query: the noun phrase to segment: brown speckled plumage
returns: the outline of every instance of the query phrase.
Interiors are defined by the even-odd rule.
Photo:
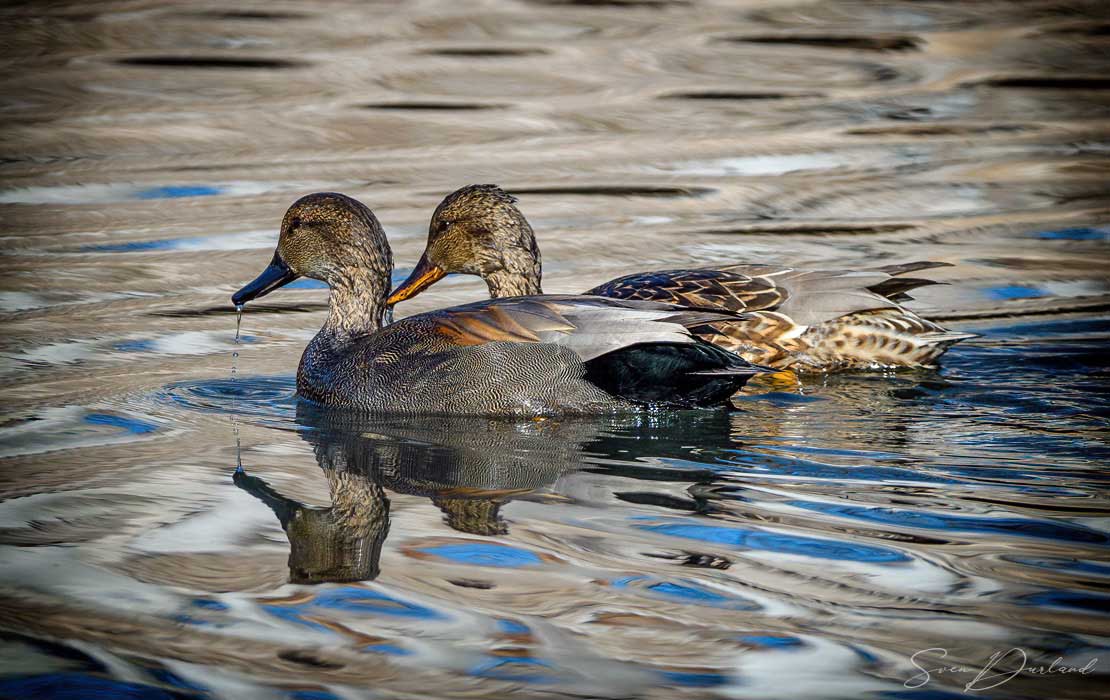
[[[460,272],[479,275],[486,281],[492,298],[540,294],[541,256],[529,223],[514,205],[517,200],[495,185],[475,185],[462,188],[447,196],[435,210],[429,232],[429,252]]]
[[[933,262],[918,262],[869,270],[804,270],[764,265],[736,265],[699,269],[677,269],[627,275],[589,290],[584,294],[620,299],[663,302],[699,309],[739,312],[743,317],[707,323],[690,328],[696,336],[761,365],[805,371],[820,371],[888,367],[929,367],[951,344],[974,335],[947,330],[900,305],[912,289],[935,283],[929,279],[902,277],[907,273],[946,265]],[[449,195],[435,212],[430,225],[429,242],[421,262],[422,269],[438,269],[438,276],[410,279],[392,293],[391,302],[410,298],[447,272],[482,275],[493,297],[510,296],[505,290],[528,289],[538,294],[541,282],[540,259],[533,232],[511,198],[495,186],[467,186]],[[467,221],[466,227],[456,226],[455,221]]]

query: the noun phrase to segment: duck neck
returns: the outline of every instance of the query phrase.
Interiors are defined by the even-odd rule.
[[[538,295],[543,293],[541,288],[542,270],[541,256],[532,228],[519,212],[512,206],[509,211],[510,220],[494,228],[497,233],[497,254],[493,259],[484,261],[482,268],[494,270],[483,275],[492,299],[515,296]]]
[[[332,517],[336,523],[346,528],[348,537],[361,539],[388,528],[390,503],[381,485],[363,475],[344,470],[330,470],[325,470],[333,505],[331,509]]]
[[[462,532],[487,536],[507,534],[508,527],[498,513],[503,501],[494,499],[460,498],[442,494],[433,494],[432,501],[443,513],[447,523],[451,528]]]
[[[542,294],[540,268],[538,261],[532,269],[519,268],[515,270],[502,269],[484,276],[491,298],[496,298]]]
[[[332,493],[333,505],[328,509],[304,508],[292,519],[283,525],[290,542],[289,568],[291,583],[308,583],[337,582],[375,579],[379,573],[381,550],[389,529],[389,502],[380,485],[356,473],[324,469]]]
[[[386,316],[386,297],[390,278],[388,273],[375,275],[342,275],[329,279],[331,290],[329,301],[329,314],[321,329],[306,347],[298,367],[297,380],[298,393],[305,398],[326,403],[330,400],[337,378],[333,368],[336,362],[345,357],[353,342],[377,331],[383,326]]]
[[[329,315],[322,330],[327,333],[335,340],[342,342],[375,332],[384,325],[387,307],[385,302],[388,295],[388,276],[385,284],[375,276],[344,274],[330,281],[331,291],[329,302]]]

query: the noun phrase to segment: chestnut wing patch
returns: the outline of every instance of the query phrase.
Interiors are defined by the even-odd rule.
[[[561,345],[573,350],[583,362],[635,344],[684,344],[696,342],[687,327],[695,324],[736,319],[731,312],[683,308],[668,304],[580,295],[547,295],[542,297],[515,297],[495,299],[422,315],[436,336],[456,345],[477,345],[499,341]]]
[[[499,341],[532,343],[541,342],[541,335],[550,332],[572,332],[577,327],[560,313],[555,305],[541,301],[529,299],[499,304],[486,304],[453,308],[434,314],[435,330],[459,345],[476,345]]]

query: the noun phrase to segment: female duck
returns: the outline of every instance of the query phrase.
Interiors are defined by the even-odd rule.
[[[864,271],[808,270],[756,265],[735,265],[703,269],[683,269],[633,274],[593,288],[584,294],[619,299],[649,300],[708,310],[745,312],[742,317],[708,322],[690,327],[693,335],[762,365],[804,371],[929,366],[955,342],[975,335],[950,331],[913,313],[897,303],[910,299],[906,291],[936,282],[927,279],[896,277],[904,273],[947,265],[934,262],[919,262]],[[495,185],[471,185],[448,195],[433,213],[426,250],[412,274],[388,299],[390,305],[412,297],[451,272],[482,276],[493,298],[542,293],[540,254],[531,227],[515,205],[516,200]]]
[[[736,316],[725,312],[706,312],[657,303],[578,296],[546,296],[491,300],[413,316],[383,327],[392,266],[391,251],[378,221],[365,205],[338,193],[315,193],[296,201],[285,215],[275,255],[265,271],[231,298],[239,306],[305,275],[325,282],[331,287],[330,315],[304,351],[297,374],[298,394],[317,403],[376,411],[524,416],[621,411],[644,405],[701,406],[723,404],[759,369],[730,353],[692,336],[689,327]]]

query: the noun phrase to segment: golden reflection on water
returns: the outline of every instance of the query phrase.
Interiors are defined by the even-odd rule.
[[[1107,654],[1106,360],[1110,218],[1108,9],[1100,2],[591,2],[183,4],[109,1],[5,6],[0,179],[3,237],[0,461],[0,696],[49,697],[51,691],[178,693],[172,697],[736,697],[903,697],[914,651],[943,646],[927,664],[981,667],[994,652],[1018,646],[1041,664],[1059,656],[1075,667]],[[268,256],[286,205],[309,190],[339,190],[368,202],[386,226],[402,276],[419,256],[431,211],[446,192],[472,182],[497,182],[518,195],[543,247],[548,292],[577,292],[631,271],[725,261],[851,267],[930,259],[953,263],[915,303],[927,315],[984,335],[951,353],[941,373],[851,376],[753,387],[736,411],[513,425],[463,419],[355,421],[308,414],[292,400],[292,368],[322,318],[326,291],[307,285],[271,297],[246,312],[239,345],[229,296]],[[1018,676],[993,692],[1007,697],[1096,697],[1110,669],[1104,657],[1092,675]],[[486,290],[475,278],[450,278],[399,310],[405,314],[480,298]],[[922,690],[961,692],[969,674],[935,675]]]

